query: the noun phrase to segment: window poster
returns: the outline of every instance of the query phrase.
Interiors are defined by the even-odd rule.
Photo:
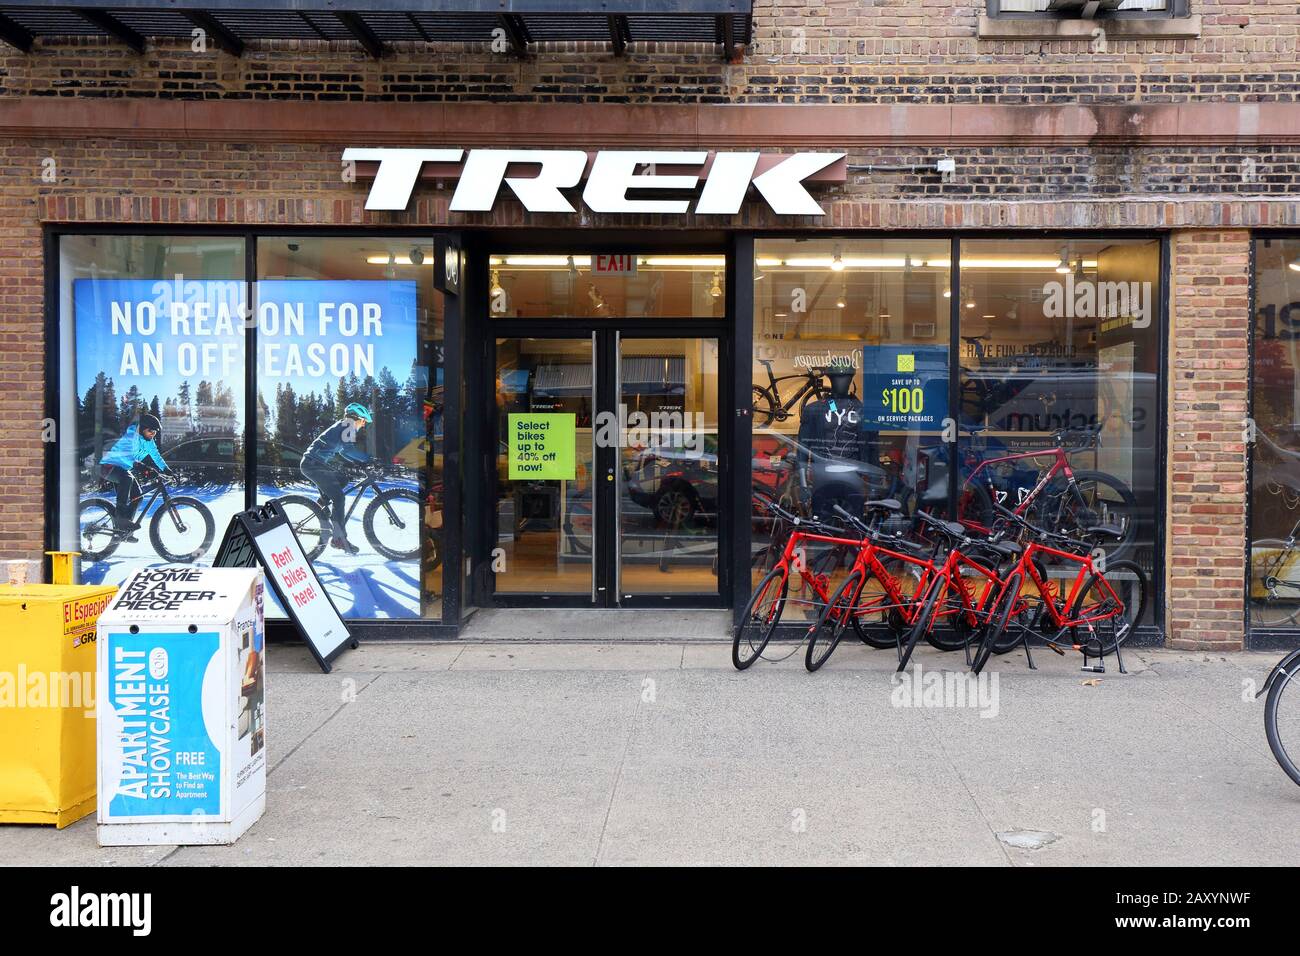
[[[256,303],[257,393],[253,405],[245,391],[246,338],[245,282],[175,279],[78,279],[73,282],[82,579],[88,583],[119,583],[136,567],[175,563],[209,564],[230,517],[254,503],[283,498],[304,549],[344,617],[412,617],[420,615],[420,565],[424,527],[420,476],[429,463],[425,414],[428,376],[417,360],[417,292],[414,280],[278,280],[258,282]],[[250,457],[257,469],[256,501],[250,503],[244,468]],[[255,427],[256,448],[244,447],[250,416]]]
[[[864,346],[863,351],[863,429],[872,432],[940,430],[948,413],[948,351],[945,346]]]

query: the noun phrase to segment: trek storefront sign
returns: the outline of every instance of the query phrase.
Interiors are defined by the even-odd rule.
[[[379,164],[365,207],[369,210],[404,210],[425,164],[460,164],[459,180],[449,207],[452,212],[489,212],[505,183],[530,213],[572,213],[576,211],[561,190],[574,188],[585,178],[582,200],[592,212],[614,214],[660,214],[737,215],[751,185],[777,215],[822,216],[825,212],[807,191],[804,182],[845,158],[845,153],[797,153],[784,156],[746,152],[602,150],[592,156],[581,150],[458,149],[386,148],[347,148],[342,156],[344,162],[375,162]],[[692,210],[690,198],[646,197],[645,192],[689,193],[698,189]],[[661,174],[660,167],[674,170]]]

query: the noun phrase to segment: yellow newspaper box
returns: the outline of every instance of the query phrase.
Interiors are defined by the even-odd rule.
[[[0,586],[0,823],[54,824],[62,829],[96,809],[96,724],[95,720],[96,622],[117,589],[109,586],[40,585]]]

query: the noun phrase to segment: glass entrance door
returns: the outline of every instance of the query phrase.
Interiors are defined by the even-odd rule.
[[[586,335],[495,338],[496,514],[492,559],[495,603],[516,606],[614,606],[630,603],[716,603],[718,596],[720,492],[718,426],[718,339],[631,337],[605,328]]]
[[[718,425],[718,339],[632,338],[616,334],[619,369],[617,393],[624,426],[617,512],[617,546],[618,592],[621,601],[656,595],[666,597],[682,594],[714,595],[718,593],[720,491]]]

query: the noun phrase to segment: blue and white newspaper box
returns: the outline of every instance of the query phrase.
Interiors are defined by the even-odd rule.
[[[184,566],[140,569],[124,582],[97,625],[98,715],[98,843],[103,846],[155,844],[231,844],[259,818],[265,809],[266,769],[265,639],[262,571],[248,568],[199,568]]]

